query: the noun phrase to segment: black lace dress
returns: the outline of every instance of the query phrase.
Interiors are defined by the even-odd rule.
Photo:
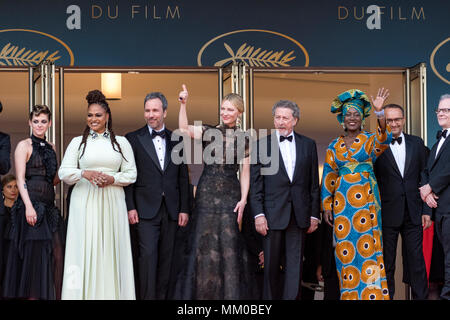
[[[221,133],[223,138],[223,145],[222,164],[205,164],[197,188],[193,213],[190,219],[191,229],[188,242],[183,272],[179,276],[176,288],[175,299],[222,300],[255,299],[257,294],[253,268],[250,267],[246,244],[237,222],[237,213],[233,212],[236,205],[241,198],[240,182],[237,178],[240,159],[248,156],[248,140],[245,140],[245,147],[238,143],[238,135],[232,135],[236,131],[222,126],[213,127],[204,125],[203,132],[203,149],[205,153],[215,140],[205,142],[205,135],[208,135],[208,129],[218,129]],[[231,164],[226,163],[227,150],[232,152]],[[234,142],[232,149],[226,147],[230,142]],[[212,150],[213,157],[216,150]]]
[[[3,288],[3,297],[8,298],[51,299],[59,299],[61,293],[63,262],[63,247],[61,234],[62,220],[59,211],[54,204],[55,196],[53,182],[57,169],[57,162],[56,155],[51,145],[44,140],[31,135],[33,151],[30,158],[26,164],[26,170],[25,177],[29,196],[37,215],[37,221],[34,227],[26,222],[26,211],[24,203],[20,196],[11,209],[11,217],[10,224],[6,227],[5,237],[10,242],[5,269]]]

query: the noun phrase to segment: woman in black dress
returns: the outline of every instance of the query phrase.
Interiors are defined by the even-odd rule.
[[[244,132],[237,127],[238,119],[243,111],[243,100],[239,95],[229,94],[223,99],[220,114],[222,124],[215,126],[189,126],[186,111],[187,89],[183,84],[183,90],[180,94],[180,105],[179,124],[180,130],[195,139],[201,139],[203,143],[203,158],[205,166],[198,183],[194,205],[193,217],[186,261],[177,286],[175,299],[206,299],[223,300],[252,299],[256,297],[256,285],[254,281],[254,270],[250,268],[245,240],[239,229],[246,203],[249,186],[249,142]],[[242,164],[239,181],[237,175],[240,164]]]
[[[2,193],[4,208],[3,232],[0,233],[1,237],[0,239],[2,248],[3,248],[2,255],[2,266],[0,276],[0,284],[3,280],[3,272],[7,259],[8,250],[9,246],[9,241],[4,238],[4,234],[8,234],[11,224],[11,210],[13,205],[17,199],[18,195],[17,181],[14,175],[10,174],[2,177],[1,181],[2,189]]]
[[[62,278],[63,254],[62,240],[59,232],[61,225],[61,218],[58,210],[54,204],[55,197],[54,186],[58,181],[56,176],[57,168],[57,161],[54,146],[45,140],[45,134],[51,124],[51,114],[48,107],[38,105],[33,107],[28,121],[32,131],[31,137],[19,142],[15,151],[15,166],[20,197],[11,209],[11,228],[6,236],[11,242],[5,269],[3,288],[3,297],[8,298],[41,299],[60,299]]]

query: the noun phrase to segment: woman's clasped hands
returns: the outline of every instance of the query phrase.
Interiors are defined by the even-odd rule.
[[[114,183],[114,178],[111,176],[101,172],[102,171],[88,170],[83,170],[82,172],[82,176],[95,186],[102,188],[112,184]]]

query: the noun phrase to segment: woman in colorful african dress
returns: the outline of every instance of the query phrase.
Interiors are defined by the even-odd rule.
[[[364,92],[356,89],[352,89],[342,93],[332,102],[331,113],[337,113],[337,119],[344,129],[345,134],[333,140],[328,147],[323,172],[321,195],[325,221],[330,225],[334,223],[335,257],[340,286],[341,300],[388,300],[389,296],[384,266],[382,246],[380,198],[376,180],[373,169],[373,162],[388,148],[392,138],[390,128],[386,126],[383,107],[384,102],[390,93],[383,88],[378,91],[378,95],[372,101],[378,120],[378,126],[375,133],[363,131],[364,121],[370,114],[371,102]]]

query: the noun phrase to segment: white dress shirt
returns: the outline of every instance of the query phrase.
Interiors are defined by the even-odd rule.
[[[160,164],[162,170],[164,168],[164,164],[166,148],[166,139],[162,139],[160,136],[156,136],[153,140],[153,142]],[[151,135],[153,131],[153,129],[149,126],[148,126],[150,134]],[[163,128],[159,131],[161,131],[165,130],[165,126],[163,124]]]
[[[296,150],[295,137],[292,131],[287,137],[292,136],[293,138],[291,142],[287,140],[280,142],[280,134],[278,130],[276,132],[277,137],[277,141],[279,141],[279,146],[283,161],[290,180],[292,183],[295,166],[296,160]]]
[[[390,147],[397,165],[402,177],[404,176],[404,172],[406,155],[406,143],[404,134],[402,132],[399,137],[403,138],[402,139],[402,143],[399,145],[397,141],[394,142],[394,144],[390,144]]]
[[[444,143],[446,139],[450,134],[450,129],[444,129],[443,127],[442,131],[447,130],[447,133],[446,138],[442,137],[440,138],[438,146],[436,151],[435,158],[436,158],[438,154],[440,149]]]
[[[295,168],[296,160],[296,149],[295,136],[293,131],[288,135],[286,137],[292,136],[292,141],[285,140],[282,142],[280,142],[280,134],[278,130],[276,130],[277,141],[278,141],[281,154],[287,173],[291,182],[293,181],[293,176]],[[261,213],[257,215],[256,214],[255,219],[261,216],[265,216],[264,213]],[[315,217],[310,217],[316,220],[321,220]]]

